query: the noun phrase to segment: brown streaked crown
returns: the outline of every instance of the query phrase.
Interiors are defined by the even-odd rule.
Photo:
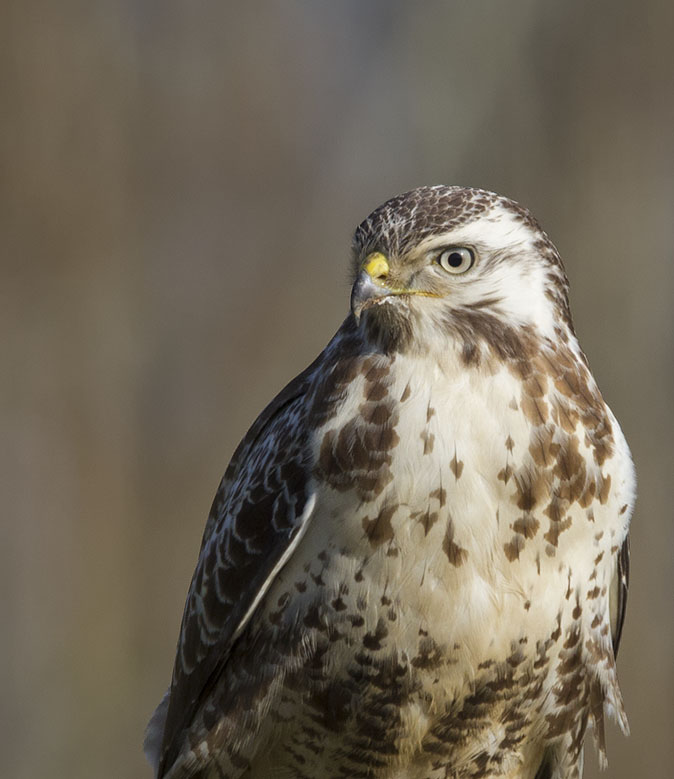
[[[498,204],[510,210],[538,230],[538,226],[528,211],[513,201],[485,190],[455,186],[436,185],[416,188],[388,200],[373,211],[356,229],[353,242],[353,248],[356,259],[373,251],[380,251],[384,253],[401,254],[428,236],[447,231],[486,213],[491,207]]]

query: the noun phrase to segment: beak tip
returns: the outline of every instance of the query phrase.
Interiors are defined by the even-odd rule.
[[[394,294],[389,288],[376,283],[368,273],[363,270],[359,274],[352,288],[350,302],[351,306],[351,310],[357,322],[360,321],[362,311],[370,301],[380,300]]]
[[[368,279],[372,283],[367,274],[361,271],[353,285],[351,292],[350,303],[351,310],[357,322],[359,322],[363,306],[366,300],[371,296],[368,289]]]

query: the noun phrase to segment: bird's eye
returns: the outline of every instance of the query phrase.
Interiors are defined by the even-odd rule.
[[[438,261],[441,267],[448,272],[454,274],[462,274],[471,268],[474,263],[474,253],[471,249],[464,247],[453,247],[444,250],[438,257]]]

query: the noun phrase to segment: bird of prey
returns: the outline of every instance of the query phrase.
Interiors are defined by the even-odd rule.
[[[628,730],[614,663],[625,611],[628,563],[628,527],[635,496],[635,476],[628,446],[592,375],[571,324],[567,279],[557,250],[527,210],[511,200],[479,189],[435,186],[412,190],[381,205],[356,230],[352,248],[353,284],[349,314],[325,350],[266,407],[237,448],[214,499],[185,606],[171,686],[148,726],[145,749],[158,777],[436,779],[449,778],[568,779],[581,777],[584,736],[591,723],[601,760],[605,762],[604,717],[609,712]]]

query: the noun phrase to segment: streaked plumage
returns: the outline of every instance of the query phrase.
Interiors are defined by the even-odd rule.
[[[568,285],[559,254],[528,212],[513,201],[479,190],[442,186],[417,189],[386,202],[357,228],[354,239],[352,311],[322,354],[265,409],[235,452],[213,503],[185,609],[171,687],[148,727],[146,751],[159,777],[307,777],[568,779],[581,776],[583,739],[590,720],[603,759],[605,710],[627,728],[614,663],[623,618],[627,581],[627,533],[635,492],[633,466],[621,429],[600,395],[574,333],[568,307]]]

